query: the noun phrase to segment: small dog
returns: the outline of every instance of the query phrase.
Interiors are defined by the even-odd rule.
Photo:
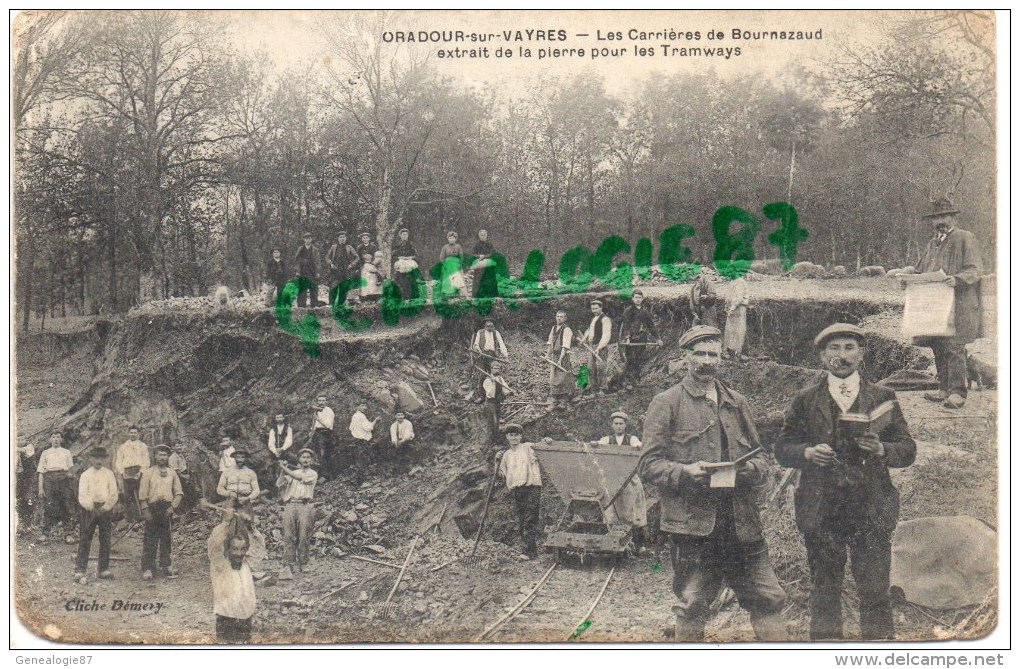
[[[229,290],[225,285],[221,285],[216,288],[214,295],[214,305],[219,309],[232,309],[232,304]]]
[[[985,387],[995,389],[997,381],[997,371],[993,366],[979,359],[968,353],[966,362],[968,390],[976,383],[978,389],[982,391]]]

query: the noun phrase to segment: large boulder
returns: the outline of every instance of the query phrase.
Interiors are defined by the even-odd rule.
[[[858,275],[864,277],[883,277],[886,273],[885,267],[880,266],[866,266],[859,269]]]
[[[795,264],[790,271],[790,275],[795,278],[806,279],[813,279],[820,278],[825,275],[825,268],[808,261],[803,261]]]

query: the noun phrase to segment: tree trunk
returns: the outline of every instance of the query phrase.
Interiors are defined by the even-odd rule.
[[[791,153],[788,184],[787,199],[787,203],[792,203],[792,188],[795,170],[796,150],[796,143],[794,140],[791,144]]]

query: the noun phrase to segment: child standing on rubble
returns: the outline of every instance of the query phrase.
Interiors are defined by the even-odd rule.
[[[512,423],[505,426],[504,431],[509,448],[496,454],[496,459],[499,476],[504,479],[507,487],[513,497],[519,532],[524,546],[524,553],[529,560],[538,557],[537,542],[541,500],[541,474],[537,457],[530,442],[522,442],[523,431],[520,425]]]

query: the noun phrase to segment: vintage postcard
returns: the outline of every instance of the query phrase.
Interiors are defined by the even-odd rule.
[[[106,644],[651,643],[982,640],[999,625],[1000,609],[998,393],[995,13],[948,11],[388,11],[25,11],[13,20],[12,65],[15,388],[12,428],[13,600],[26,634],[16,643]]]

